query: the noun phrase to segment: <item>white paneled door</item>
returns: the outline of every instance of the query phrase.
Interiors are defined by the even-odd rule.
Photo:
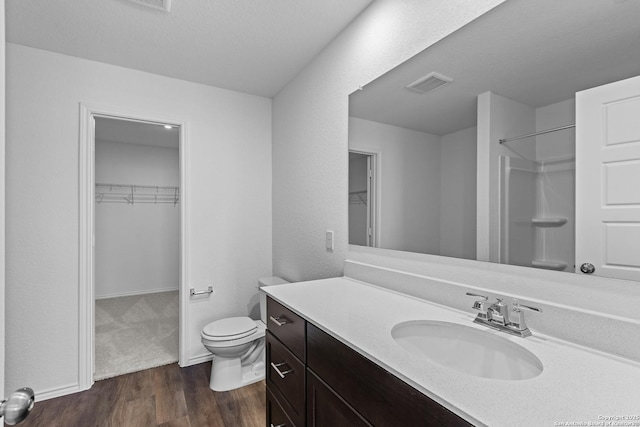
[[[576,94],[576,272],[632,280],[640,280],[640,76],[583,91]]]

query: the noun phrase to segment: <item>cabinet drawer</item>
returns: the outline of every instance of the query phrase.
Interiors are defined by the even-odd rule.
[[[375,426],[440,426],[472,426],[461,418],[350,348],[309,323],[307,327],[307,366],[370,423]]]
[[[305,361],[305,320],[290,310],[267,296],[267,325],[269,330],[292,352],[304,363]]]
[[[296,427],[296,426],[287,415],[281,405],[272,393],[267,388],[266,397],[266,408],[267,416],[266,414],[267,427]]]
[[[267,385],[278,399],[285,411],[294,422],[298,425],[304,425],[305,401],[305,367],[292,353],[269,332],[267,332],[266,339],[266,375]]]

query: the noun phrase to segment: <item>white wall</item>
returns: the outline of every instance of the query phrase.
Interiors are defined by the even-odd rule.
[[[542,161],[550,160],[556,161],[560,159],[575,159],[575,128],[571,128],[564,130],[540,135],[535,138],[536,156],[537,160]],[[575,98],[574,98],[535,109],[536,121],[536,131],[544,130],[574,124],[576,119],[575,114]]]
[[[381,165],[377,172],[378,183],[381,187],[378,239],[378,246],[383,248],[435,254],[440,254],[440,136],[356,118],[350,116],[348,135],[350,149],[365,151],[369,150],[380,153]]]
[[[271,160],[271,100],[16,45],[8,44],[7,49],[7,302],[7,385],[9,389],[25,384],[32,385],[41,398],[75,391],[78,387],[78,286],[78,186],[79,102],[186,122],[186,184],[184,198],[188,211],[187,270],[190,282],[181,284],[183,292],[190,287],[201,289],[213,284],[215,292],[207,297],[189,300],[186,312],[187,348],[190,363],[201,360],[209,353],[201,346],[199,333],[206,323],[226,316],[247,314],[257,301],[256,279],[272,273]]]
[[[473,127],[441,136],[441,190],[440,205],[441,209],[440,222],[440,255],[471,259],[476,259],[476,206],[477,178],[476,174],[477,164],[477,127]]]
[[[180,235],[180,208],[171,204],[153,204],[97,203],[95,207],[95,230],[96,238],[95,261],[95,298],[102,298],[147,293],[158,291],[177,290],[179,285]],[[97,183],[173,186],[179,186],[179,162],[178,149],[126,143],[96,141],[95,174]]]
[[[477,131],[474,127],[439,136],[357,118],[349,117],[349,149],[380,152],[381,166],[378,175],[381,186],[379,247],[471,259],[475,259],[476,247],[476,151]],[[353,230],[350,211],[349,234]]]
[[[274,273],[291,281],[336,276],[341,274],[348,247],[347,241],[348,209],[345,196],[348,187],[347,164],[348,136],[348,94],[371,81],[502,2],[502,0],[480,0],[471,2],[462,0],[414,0],[410,1],[376,0],[311,63],[273,99],[273,139]],[[333,252],[325,251],[324,234],[327,229],[335,231],[335,248]]]

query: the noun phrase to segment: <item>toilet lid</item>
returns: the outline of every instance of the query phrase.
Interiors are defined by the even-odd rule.
[[[238,339],[252,334],[258,329],[255,321],[248,317],[232,317],[215,321],[205,326],[203,330],[203,334],[212,337],[231,339]]]

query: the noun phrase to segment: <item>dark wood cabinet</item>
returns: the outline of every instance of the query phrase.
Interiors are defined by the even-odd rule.
[[[266,381],[268,389],[277,397],[281,405],[291,420],[298,426],[303,426],[305,417],[305,365],[267,330],[266,341]]]
[[[305,359],[305,320],[287,308],[270,298],[267,298],[267,327],[296,357],[304,363]]]
[[[287,426],[332,427],[386,426],[401,427],[408,426],[467,427],[472,425],[376,364],[272,299],[268,297],[267,314],[275,320],[269,320],[266,340],[267,366],[267,427]]]
[[[373,425],[368,422],[337,394],[332,390],[309,369],[307,372],[307,425],[315,427],[337,427],[341,426],[358,427],[370,427]]]
[[[304,427],[306,423],[306,393],[305,351],[306,347],[306,321],[292,311],[270,298],[267,298],[267,324],[268,328],[265,339],[267,400],[268,404],[267,413],[267,427],[283,425],[289,427]]]
[[[291,419],[287,415],[281,404],[269,389],[267,387],[266,398],[266,421],[268,427],[294,427],[295,425]]]
[[[396,427],[401,426],[472,426],[470,424],[395,376],[308,322],[307,327],[307,367],[312,371],[366,419],[371,425]]]

